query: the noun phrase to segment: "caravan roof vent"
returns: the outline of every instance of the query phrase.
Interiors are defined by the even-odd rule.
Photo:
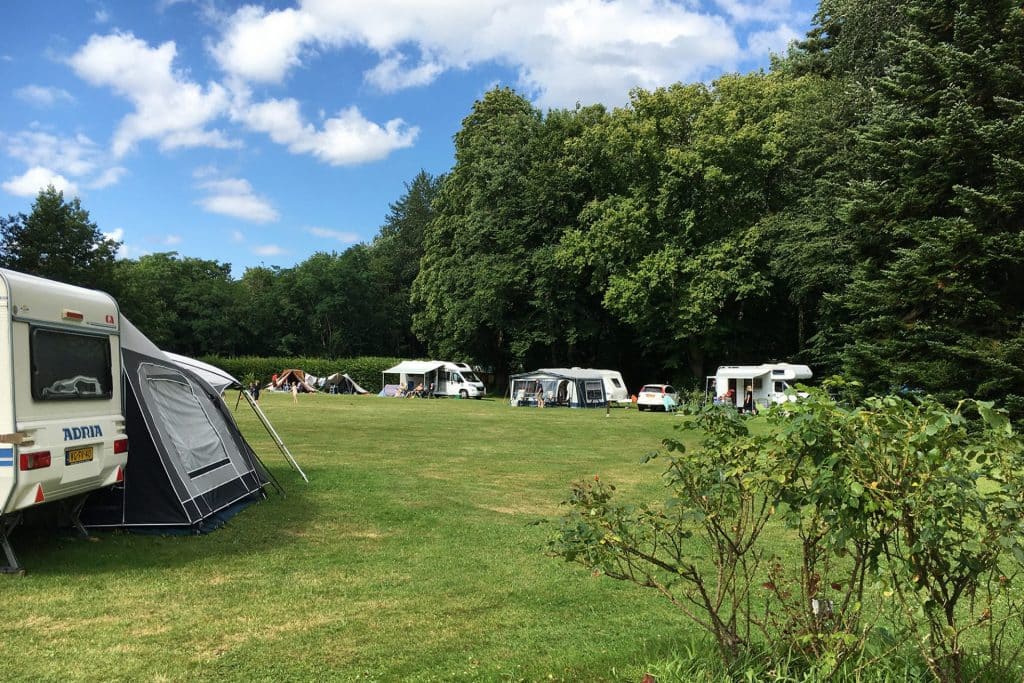
[[[63,309],[62,314],[62,319],[68,320],[83,321],[84,317],[83,313],[69,309]]]

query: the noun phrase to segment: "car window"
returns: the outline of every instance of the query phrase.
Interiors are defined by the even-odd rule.
[[[645,385],[641,390],[641,392],[656,392],[661,393],[661,385]]]

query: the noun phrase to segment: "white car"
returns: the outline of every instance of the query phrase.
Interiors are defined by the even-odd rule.
[[[637,406],[640,411],[648,410],[659,411],[673,411],[678,404],[678,394],[675,388],[670,385],[660,384],[648,384],[643,386],[638,395]]]

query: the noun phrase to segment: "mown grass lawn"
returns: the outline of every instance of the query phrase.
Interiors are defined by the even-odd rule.
[[[286,491],[244,511],[221,530],[206,536],[168,537],[104,533],[91,542],[54,535],[16,533],[14,541],[28,576],[0,578],[0,681],[83,680],[296,680],[385,681],[518,680],[639,681],[646,667],[697,637],[695,630],[653,592],[603,578],[543,554],[551,526],[531,523],[557,516],[571,481],[599,474],[631,496],[661,498],[657,464],[639,465],[639,457],[673,434],[674,416],[622,410],[512,409],[505,401],[406,400],[371,397],[301,396],[297,406],[288,395],[264,394],[263,407],[309,476],[309,485],[293,474],[243,403],[236,413],[242,428]]]

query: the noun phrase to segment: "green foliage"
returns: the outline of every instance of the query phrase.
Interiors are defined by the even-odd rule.
[[[613,487],[598,480],[574,485],[566,502],[571,508],[549,546],[553,553],[611,577],[655,589],[714,638],[724,666],[730,669],[756,658],[799,660],[825,677],[884,656],[870,642],[913,643],[930,672],[940,680],[966,680],[971,667],[990,672],[1007,671],[1021,662],[1016,628],[1024,622],[1024,603],[1015,584],[1024,580],[1024,443],[1005,414],[986,403],[964,401],[952,410],[929,398],[913,401],[897,396],[874,398],[855,408],[839,405],[823,390],[811,390],[805,399],[774,407],[755,431],[732,409],[711,405],[690,409],[694,419],[684,426],[705,434],[697,449],[687,449],[680,440],[665,440],[663,480],[669,495],[661,505],[616,502]],[[789,532],[781,537],[765,531],[780,522]],[[973,660],[968,655],[971,642],[986,646]],[[969,421],[966,408],[980,416]],[[843,392],[842,382],[829,387]]]
[[[1019,56],[1024,48],[1024,24],[1018,3],[1002,0],[990,3],[909,1],[905,28],[886,45],[886,73],[871,80],[872,96],[860,123],[852,132],[850,161],[838,216],[854,252],[851,284],[829,295],[839,319],[826,332],[822,340],[839,350],[844,371],[875,392],[902,385],[930,392],[951,403],[960,395],[1014,402],[1024,395],[1024,377],[1019,354],[1023,309],[1019,293],[1024,285],[1024,244],[1022,240],[1024,159],[1021,113],[1024,102],[1024,71]]]
[[[325,377],[336,372],[346,373],[362,387],[372,393],[378,393],[381,389],[381,372],[401,362],[400,358],[371,356],[340,358],[304,357],[255,357],[251,356],[223,357],[212,355],[204,355],[201,360],[224,370],[237,378],[250,378],[263,386],[270,382],[271,377],[282,370],[292,368],[299,369],[318,377]]]
[[[66,202],[63,194],[51,185],[39,192],[29,215],[19,214],[0,218],[0,267],[76,285],[104,290],[116,295],[117,291],[113,276],[114,260],[121,243],[105,236],[82,207],[78,196]]]

